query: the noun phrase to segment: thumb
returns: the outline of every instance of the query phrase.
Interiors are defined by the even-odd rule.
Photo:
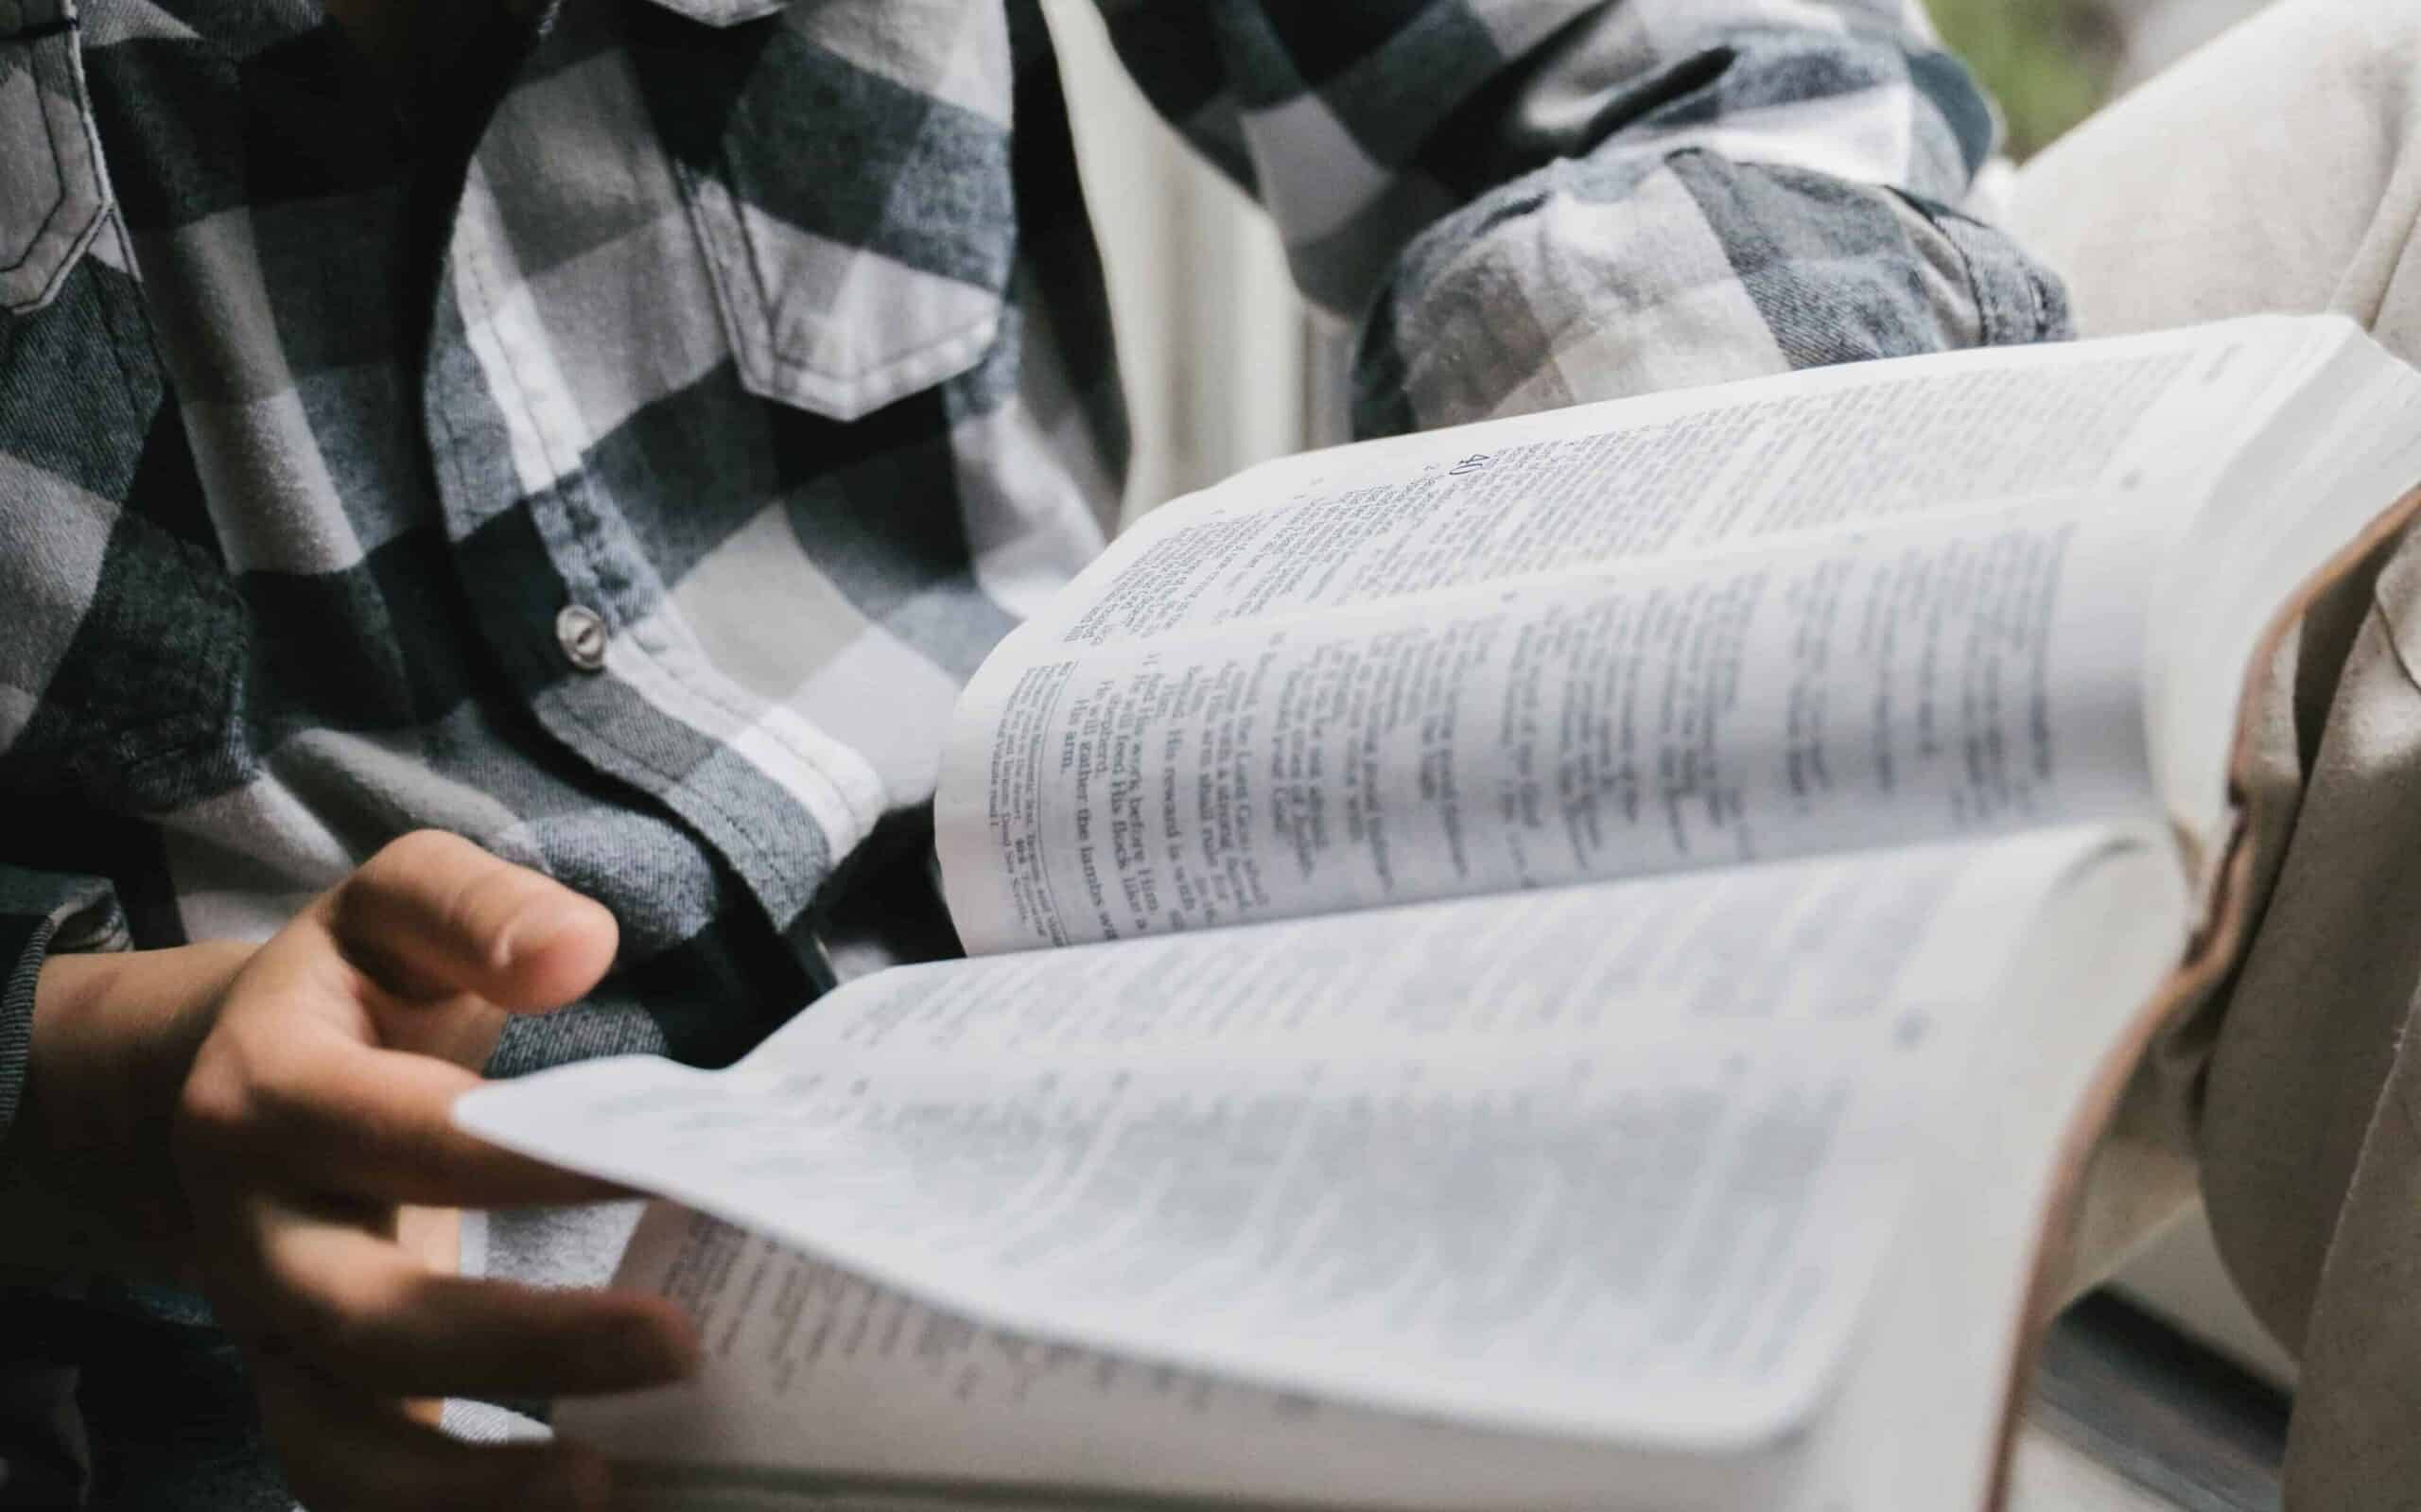
[[[427,999],[469,994],[508,1009],[528,1012],[564,1007],[592,988],[612,964],[618,942],[618,925],[606,908],[533,871],[507,862],[460,836],[433,830],[409,833],[385,846],[322,899],[325,924],[340,952],[381,987],[398,996]]]

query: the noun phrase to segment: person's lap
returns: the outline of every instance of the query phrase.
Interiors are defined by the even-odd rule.
[[[2176,1030],[2140,1091],[2096,1197],[2103,1260],[2121,1238],[2162,1216],[2186,1190],[2156,1145],[2196,1157],[2215,1233],[2255,1309],[2304,1363],[2288,1482],[2293,1502],[2346,1509],[2410,1504],[2421,1490],[2421,1448],[2407,1429],[2421,1388],[2421,1045],[2402,1053],[2421,955],[2421,555],[2407,547],[2314,612],[2264,711],[2255,781],[2256,854],[2269,896],[2243,969],[2222,999]],[[2421,255],[2412,236],[2421,207],[2421,9],[2369,0],[2286,0],[2103,113],[2022,170],[2012,202],[2013,230],[2067,279],[2082,335],[2112,335],[2265,311],[2334,312],[2352,317],[2405,359],[2421,358]]]

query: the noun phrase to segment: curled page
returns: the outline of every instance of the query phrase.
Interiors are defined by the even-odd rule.
[[[960,936],[977,953],[1073,944],[2139,814],[2156,809],[2144,735],[2145,537],[2137,522],[2040,507],[1962,518],[1959,529],[1901,527],[1562,580],[1340,610],[985,674],[961,719],[981,771],[955,763],[945,781],[943,852]]]
[[[557,1069],[466,1096],[457,1121],[494,1142],[688,1204],[959,1314],[1023,1333],[1393,1412],[1443,1415],[1480,1426],[1713,1451],[1768,1443],[1805,1422],[1841,1362],[1942,1097],[1957,1082],[2029,923],[2064,874],[2112,836],[2068,829],[1994,843],[1889,852],[895,970],[845,987],[724,1073],[633,1057]]]
[[[936,797],[937,832],[952,914],[971,952],[1015,950],[2156,811],[2146,714],[2152,582],[2255,422],[2274,413],[2338,332],[2307,323],[2245,325],[2059,350],[1957,355],[1599,406],[1287,459],[1152,515],[986,662],[960,704]]]
[[[708,1347],[701,1374],[671,1388],[557,1402],[555,1428],[617,1458],[617,1492],[635,1508],[723,1506],[714,1490],[776,1487],[793,1495],[740,1503],[756,1506],[880,1506],[901,1512],[964,1508],[1015,1487],[1019,1505],[1102,1507],[1108,1490],[1141,1504],[1387,1508],[1409,1512],[1612,1512],[1611,1486],[1622,1508],[1785,1507],[1795,1442],[1766,1455],[1707,1457],[1611,1449],[1588,1442],[1477,1431],[1427,1418],[1369,1412],[981,1326],[690,1209],[653,1204],[618,1275],[616,1284],[674,1298],[696,1318]]]

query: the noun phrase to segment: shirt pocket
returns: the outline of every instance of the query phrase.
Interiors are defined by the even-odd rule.
[[[705,257],[741,382],[752,392],[836,420],[850,421],[967,371],[996,345],[1017,247],[1010,148],[1011,49],[1002,0],[797,0],[770,17],[740,4],[729,26],[693,3],[661,10],[657,25],[687,29],[675,42],[660,31],[643,65],[653,113]]]
[[[107,208],[99,148],[85,89],[73,0],[7,0],[0,4],[0,311],[21,314],[42,307],[56,295],[66,275],[98,232]]]

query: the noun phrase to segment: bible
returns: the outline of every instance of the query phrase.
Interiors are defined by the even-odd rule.
[[[934,848],[967,958],[852,979],[725,1070],[621,1056],[471,1092],[456,1120],[499,1144],[652,1193],[619,1278],[679,1298],[700,1319],[707,1363],[679,1387],[561,1405],[556,1428],[620,1460],[632,1504],[709,1508],[1099,1507],[1838,1509],[1982,1507],[2001,1495],[2021,1381],[2091,1149],[2152,1036],[2227,970],[2248,912],[2240,762],[2266,678],[2288,675],[2301,610],[2386,543],[2421,500],[2421,379],[2342,320],[2269,317],[2123,339],[1887,360],[1524,416],[1281,459],[1152,513],[1001,643],[964,692],[936,780]]]

